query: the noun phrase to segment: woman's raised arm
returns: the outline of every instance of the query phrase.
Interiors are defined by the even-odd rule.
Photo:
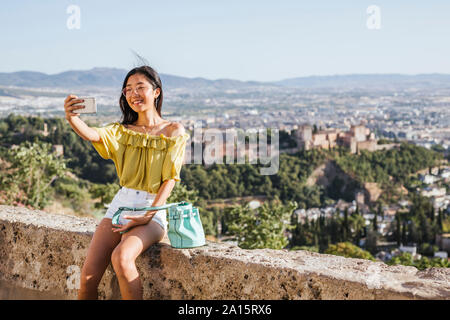
[[[74,95],[68,95],[64,102],[65,102],[64,106],[65,112],[65,117],[75,132],[83,139],[88,141],[99,142],[101,141],[99,134],[93,129],[88,126],[84,121],[80,119],[78,113],[74,113],[73,110],[84,108],[84,106],[72,106],[77,103],[81,103],[85,100],[79,99]]]

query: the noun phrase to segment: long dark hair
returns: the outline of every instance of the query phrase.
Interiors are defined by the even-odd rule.
[[[126,87],[127,83],[129,77],[135,74],[140,74],[144,75],[151,84],[154,91],[156,88],[160,88],[160,92],[159,96],[155,99],[154,104],[159,115],[161,117],[162,106],[163,100],[163,94],[162,83],[160,78],[157,72],[149,66],[145,65],[144,66],[136,67],[129,71],[125,78],[123,83],[122,90]],[[122,117],[121,124],[131,124],[138,120],[138,115],[129,105],[127,101],[125,95],[121,94],[119,101],[120,108],[122,112]]]

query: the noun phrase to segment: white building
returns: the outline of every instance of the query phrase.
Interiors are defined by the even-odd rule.
[[[434,183],[439,179],[433,175],[425,174],[427,175],[420,175],[420,178],[419,178],[423,183],[428,184],[432,184]]]
[[[450,178],[450,170],[445,170],[441,173],[441,177],[444,179],[446,179]]]
[[[446,194],[446,189],[444,188],[424,188],[426,189],[422,190],[421,195],[427,197],[444,197]]]
[[[448,257],[448,253],[445,251],[438,251],[434,253],[434,257],[442,258],[447,259]]]
[[[403,207],[407,207],[409,205],[409,201],[405,200],[400,200],[399,203],[399,205]]]
[[[261,206],[261,202],[257,200],[253,200],[248,203],[248,204],[251,209],[255,209],[260,207]]]
[[[400,251],[403,252],[407,252],[411,253],[412,256],[415,256],[417,252],[417,247],[415,246],[405,246],[401,245],[399,248]]]

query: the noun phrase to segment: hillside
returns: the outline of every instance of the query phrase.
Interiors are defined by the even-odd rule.
[[[94,68],[90,70],[74,70],[53,74],[47,74],[39,72],[28,71],[24,71],[8,73],[0,73],[0,86],[13,86],[31,88],[45,87],[64,88],[91,87],[115,88],[121,87],[128,70],[113,68]],[[260,86],[275,86],[275,84],[256,82],[251,81],[247,82],[235,80],[225,79],[209,80],[201,77],[191,78],[184,77],[165,74],[160,74],[163,85],[167,88],[210,88],[223,89],[247,87]]]
[[[370,198],[375,199],[385,196],[384,201],[396,201],[391,196],[400,195],[403,187],[414,191],[416,182],[410,174],[435,166],[436,162],[442,159],[442,155],[434,151],[408,144],[402,144],[400,148],[373,152],[363,152],[359,155],[354,155],[342,150],[318,150],[300,151],[292,156],[281,152],[278,172],[273,175],[260,175],[261,164],[244,164],[240,165],[214,164],[207,167],[195,164],[185,165],[181,173],[182,182],[190,190],[196,190],[200,198],[206,201],[242,197],[263,196],[270,200],[277,198],[284,202],[295,201],[303,208],[321,207],[333,200],[343,199],[347,201],[354,201],[356,191],[366,189]],[[78,177],[97,184],[118,184],[114,163],[110,160],[102,159],[89,142],[79,139],[67,123],[61,119],[44,119],[37,117],[10,116],[0,121],[0,133],[5,154],[12,144],[18,145],[25,141],[39,141],[63,146],[64,156],[68,162],[67,166]],[[49,135],[43,136],[42,132],[43,122],[47,123],[50,130]]]
[[[213,80],[200,77],[191,78],[161,73],[160,75],[164,86],[168,88],[204,88],[221,90],[257,87],[266,87],[281,88],[285,87],[296,88],[321,88],[370,89],[439,88],[450,88],[450,75],[444,74],[423,74],[415,75],[393,74],[360,74],[299,77],[270,82],[244,81],[229,79],[217,79]],[[116,68],[107,68],[103,67],[86,70],[71,70],[55,74],[49,74],[32,71],[23,71],[7,73],[0,73],[0,86],[12,86],[33,88],[42,87],[67,88],[88,87],[120,87],[128,70]]]

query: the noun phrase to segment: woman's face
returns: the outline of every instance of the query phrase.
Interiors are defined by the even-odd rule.
[[[153,89],[151,84],[144,75],[140,74],[134,74],[128,78],[126,87],[124,89],[126,99],[130,107],[136,112],[143,112],[151,109],[155,107],[154,103],[156,98],[160,95],[160,88]]]

